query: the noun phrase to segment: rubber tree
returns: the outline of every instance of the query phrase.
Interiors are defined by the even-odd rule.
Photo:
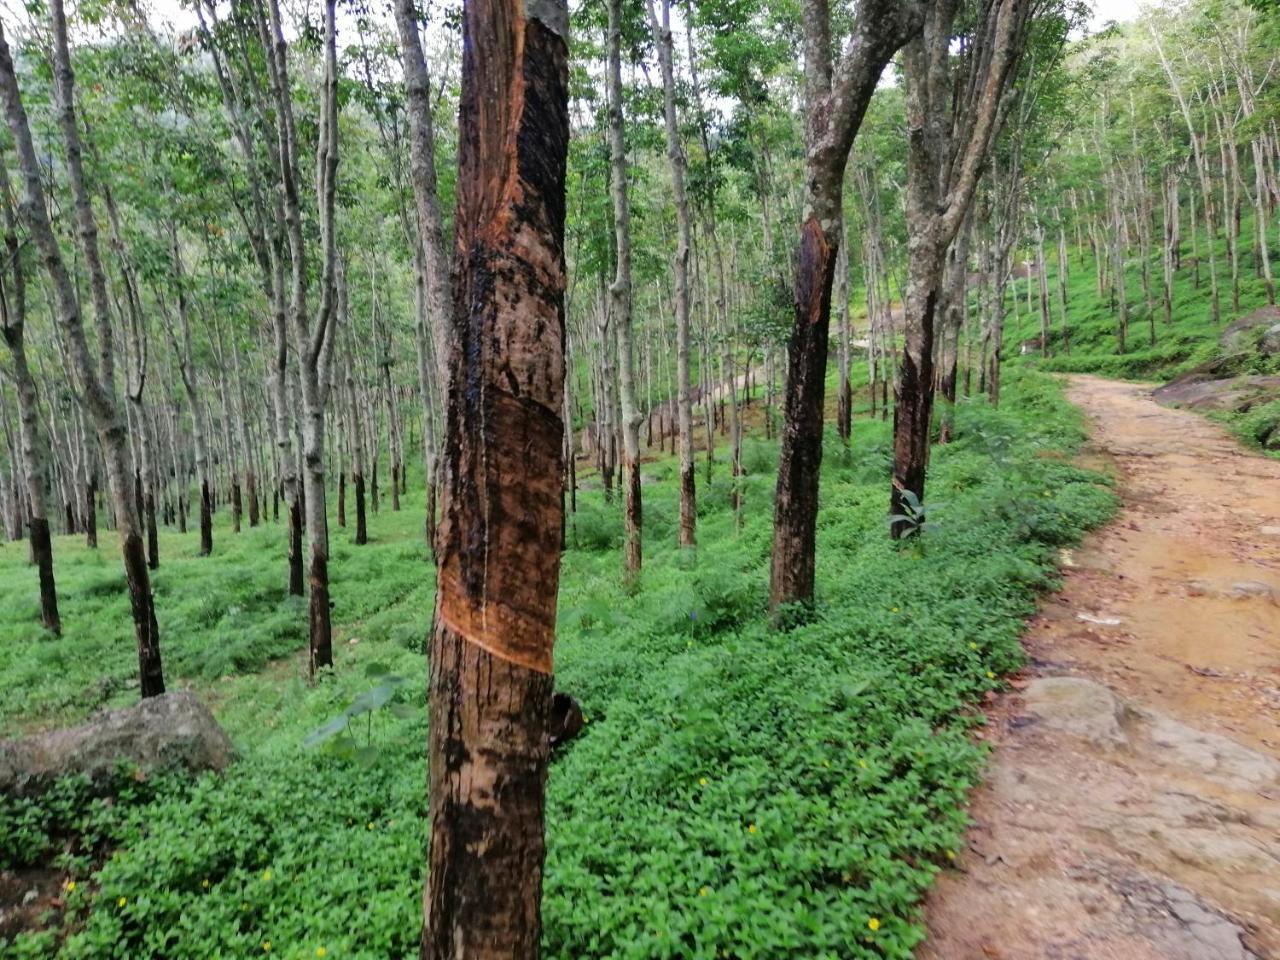
[[[415,292],[416,336],[415,340],[420,399],[424,409],[424,465],[426,472],[427,502],[426,536],[429,544],[434,548],[438,478],[432,382],[440,387],[447,382],[450,328],[449,258],[445,243],[435,164],[435,137],[430,98],[431,81],[421,43],[414,0],[396,0],[395,15],[400,41],[405,87],[405,106],[410,128],[410,175],[416,204],[418,236],[409,238],[414,248],[416,281]]]
[[[323,6],[323,60],[316,160],[316,196],[321,257],[319,290],[320,300],[314,321],[307,314],[308,255],[303,229],[299,183],[298,138],[294,117],[287,52],[278,0],[268,0],[268,70],[275,111],[279,184],[283,198],[284,228],[291,263],[289,317],[297,359],[300,402],[299,418],[303,464],[303,509],[309,552],[309,673],[332,665],[332,629],[329,597],[327,509],[325,483],[325,410],[330,392],[333,344],[337,317],[336,292],[337,249],[335,229],[335,203],[338,157],[338,129],[335,0],[327,0]]]
[[[833,62],[832,19],[827,0],[807,0],[803,3],[805,140],[804,205],[794,273],[794,322],[789,344],[784,420],[776,491],[769,608],[776,614],[783,604],[812,602],[814,586],[815,536],[823,430],[823,411],[832,287],[842,230],[844,173],[853,141],[886,63],[921,28],[923,5],[892,0],[860,0],[854,25],[839,62]]]
[[[568,13],[562,0],[468,0],[464,3],[457,198],[449,368],[441,474],[443,511],[437,538],[437,595],[429,655],[429,808],[431,828],[421,956],[433,960],[509,960],[539,956],[545,784],[548,770],[552,667],[563,520],[563,403],[565,322],[565,178],[568,143]]]
[[[14,139],[23,185],[20,215],[33,238],[53,288],[56,321],[74,369],[85,404],[94,423],[105,464],[120,539],[139,656],[141,694],[144,698],[164,693],[159,637],[140,521],[133,498],[126,426],[116,399],[112,332],[106,279],[99,252],[97,227],[84,176],[80,138],[75,111],[74,76],[71,65],[63,0],[52,0],[53,58],[56,111],[65,146],[67,174],[73,196],[80,247],[88,267],[98,343],[98,358],[91,357],[76,288],[49,220],[41,170],[19,89],[9,48],[0,25],[0,91],[10,132]]]
[[[690,355],[690,303],[689,272],[692,243],[692,224],[685,182],[687,161],[680,135],[670,13],[670,0],[662,0],[660,21],[651,2],[647,4],[648,18],[658,51],[664,94],[664,121],[677,225],[677,247],[673,262],[674,271],[677,371],[677,396],[676,405],[680,471],[680,515],[678,541],[681,547],[693,547],[696,542],[696,485],[693,458],[693,423],[689,365]]]
[[[633,584],[639,574],[642,562],[642,500],[639,461],[639,428],[642,417],[637,407],[633,342],[631,238],[626,146],[625,142],[621,66],[622,0],[608,0],[606,89],[608,94],[608,121],[611,171],[610,182],[615,238],[615,276],[608,289],[611,325],[617,340],[619,393],[623,442],[622,483],[624,491],[624,558],[626,583]]]
[[[42,623],[54,636],[61,633],[61,624],[57,601],[49,520],[45,511],[46,457],[40,442],[40,421],[38,392],[27,358],[25,344],[26,303],[24,261],[18,238],[17,221],[11,199],[11,188],[7,168],[0,162],[0,204],[3,208],[6,269],[0,272],[0,330],[12,359],[12,376],[16,390],[19,416],[18,431],[22,454],[22,473],[26,492],[27,520],[31,555],[38,572]]]
[[[934,344],[947,254],[967,215],[992,144],[1009,106],[1006,97],[1026,38],[1033,0],[979,0],[959,55],[953,51],[959,0],[938,0],[931,6],[922,31],[904,47],[903,62],[907,124],[907,182],[908,274],[904,300],[904,342],[894,408],[894,459],[890,507],[892,536],[899,538],[913,525],[908,518],[912,496],[923,502],[934,394]],[[952,58],[962,58],[958,69]]]

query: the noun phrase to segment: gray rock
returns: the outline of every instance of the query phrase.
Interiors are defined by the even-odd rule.
[[[1264,403],[1280,397],[1280,376],[1243,376],[1220,378],[1210,378],[1200,373],[1193,372],[1180,377],[1154,390],[1151,396],[1162,405],[1205,411],[1244,411],[1259,403]]]
[[[207,707],[189,692],[183,691],[146,699],[133,707],[99,712],[82,726],[46,732],[23,739],[0,741],[0,792],[35,793],[52,780],[81,773],[97,783],[109,778],[122,762],[146,772],[177,766],[194,771],[224,769],[234,757],[234,747]]]
[[[1269,601],[1275,604],[1280,598],[1280,591],[1266,582],[1252,580],[1230,581],[1216,581],[1204,579],[1197,579],[1188,582],[1188,592],[1194,596],[1210,596],[1241,600],[1255,598]]]
[[[1046,677],[1033,680],[1023,692],[1026,712],[1035,717],[1046,727],[1084,738],[1102,746],[1119,747],[1127,744],[1128,738],[1123,725],[1126,710],[1122,702],[1106,687],[1088,680],[1071,677]]]
[[[1280,323],[1277,323],[1266,330],[1261,339],[1259,345],[1261,350],[1265,355],[1272,356],[1280,353]]]
[[[1280,307],[1266,306],[1230,324],[1220,335],[1220,345],[1226,353],[1245,353],[1252,352],[1257,341],[1259,331],[1263,331],[1261,347],[1262,351],[1268,354],[1276,350],[1268,350],[1265,344],[1273,331],[1280,330]],[[1274,347],[1280,347],[1280,337],[1276,337]]]

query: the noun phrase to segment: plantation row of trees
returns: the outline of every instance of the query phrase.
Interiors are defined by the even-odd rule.
[[[769,605],[780,622],[811,603],[828,368],[837,361],[837,433],[850,439],[854,354],[865,351],[871,413],[895,419],[889,533],[908,537],[921,523],[930,445],[953,436],[950,407],[976,384],[997,402],[1007,310],[1038,312],[1041,352],[1070,350],[1066,297],[1072,249],[1094,249],[1098,292],[1109,291],[1121,351],[1135,316],[1171,316],[1174,273],[1188,270],[1238,305],[1241,270],[1253,269],[1275,297],[1268,233],[1279,200],[1275,16],[1233,3],[1204,2],[1175,20],[1156,13],[1127,29],[1076,43],[1089,9],[1070,0],[862,0],[850,8],[613,0],[578,7],[474,0],[425,20],[411,0],[381,12],[326,3],[293,15],[274,0],[199,1],[176,28],[131,2],[68,9],[54,0],[0,37],[0,89],[6,121],[0,191],[5,239],[0,311],[8,357],[0,368],[0,526],[14,540],[27,530],[47,630],[59,632],[52,524],[97,543],[100,512],[118,533],[138,641],[141,694],[164,692],[160,629],[148,575],[160,562],[158,528],[198,526],[201,554],[215,553],[213,514],[225,507],[232,529],[279,521],[282,583],[308,601],[309,673],[331,668],[330,517],[365,543],[368,510],[421,496],[439,581],[430,654],[432,851],[423,955],[529,955],[536,950],[542,814],[558,563],[581,450],[626,521],[621,575],[641,584],[644,528],[640,458],[668,444],[680,460],[680,545],[697,546],[697,445],[714,470],[718,429],[727,440],[735,509],[743,511],[741,440],[750,403],[763,398],[765,431],[780,438]],[[1142,315],[1126,281],[1140,279]],[[484,785],[513,784],[499,799]]]

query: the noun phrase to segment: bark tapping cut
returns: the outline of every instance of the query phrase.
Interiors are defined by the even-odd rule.
[[[796,275],[797,283],[795,298],[796,321],[789,344],[789,370],[786,388],[785,419],[779,465],[771,572],[771,607],[775,610],[784,602],[812,598],[814,579],[814,547],[822,437],[821,428],[823,392],[828,342],[830,305],[836,253],[813,214],[803,224]]]
[[[563,514],[564,260],[565,172],[568,138],[567,8],[558,0],[469,0],[465,6],[450,370],[442,467],[443,513],[438,532],[438,590],[430,657],[429,785],[431,834],[421,956],[432,960],[537,958],[539,949],[544,795],[548,764],[552,658]]]

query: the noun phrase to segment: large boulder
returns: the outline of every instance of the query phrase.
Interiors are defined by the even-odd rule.
[[[1280,307],[1272,306],[1265,306],[1230,324],[1220,335],[1220,344],[1226,354],[1251,353],[1257,348],[1267,355],[1271,355],[1280,351]]]
[[[224,769],[234,757],[234,746],[206,706],[189,692],[180,691],[146,699],[131,708],[99,711],[83,726],[50,731],[22,739],[0,741],[0,792],[34,793],[53,780],[70,775],[85,775],[97,784],[108,780],[122,764],[147,772],[176,766],[194,771]]]
[[[1245,412],[1257,404],[1280,398],[1280,376],[1248,375],[1229,377],[1215,377],[1215,364],[1209,364],[1176,378],[1154,390],[1152,396],[1159,404],[1203,411],[1228,411]]]

